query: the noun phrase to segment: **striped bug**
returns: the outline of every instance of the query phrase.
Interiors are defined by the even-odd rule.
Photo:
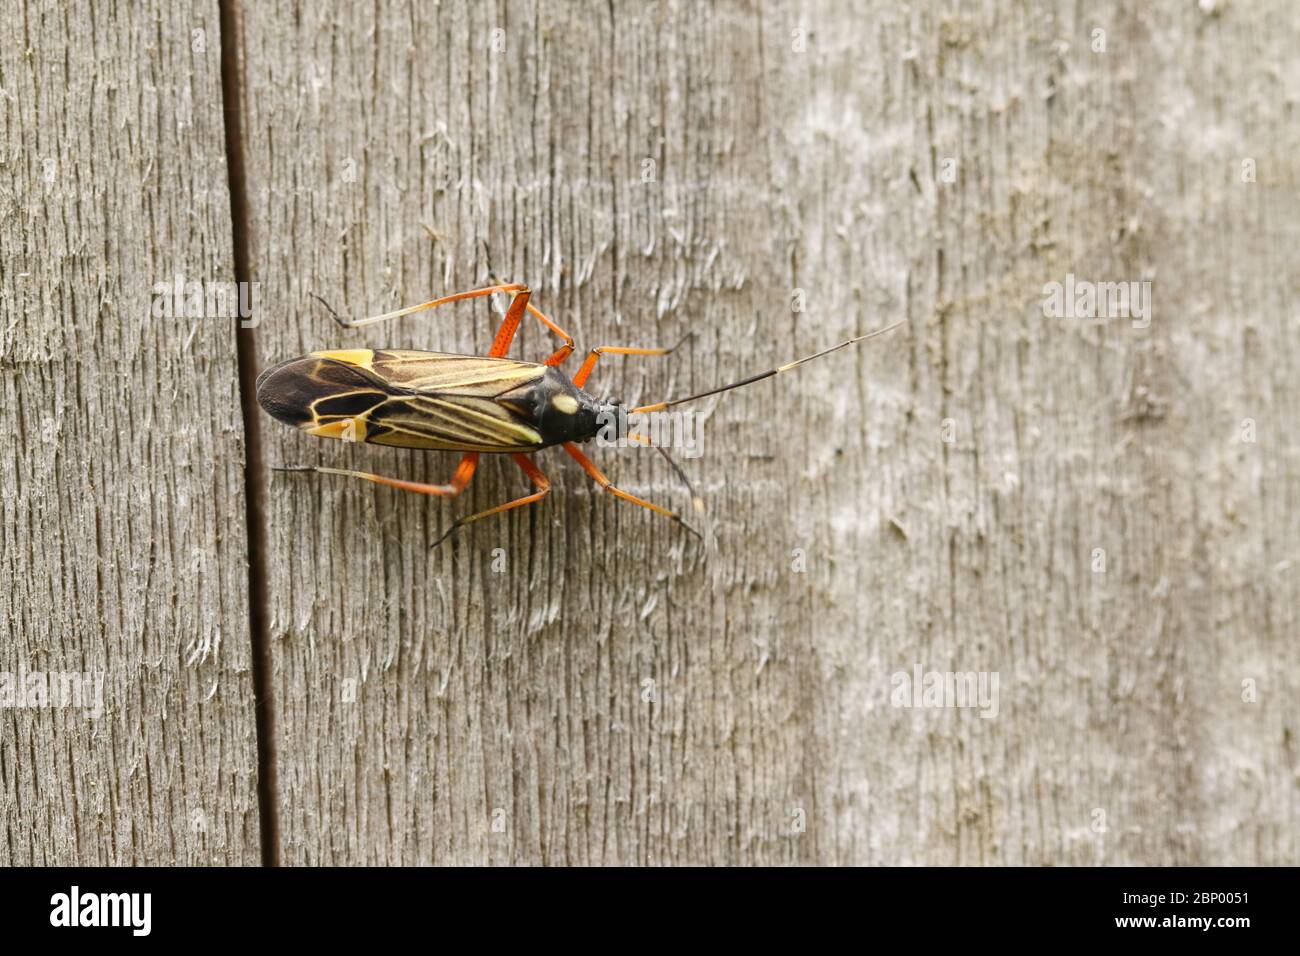
[[[510,454],[535,487],[535,492],[454,521],[433,547],[469,522],[543,500],[551,484],[528,455],[558,444],[607,492],[667,517],[698,535],[677,513],[617,488],[577,446],[609,427],[625,435],[628,414],[649,414],[772,377],[819,357],[895,328],[903,322],[848,340],[810,356],[705,392],[626,411],[618,401],[601,401],[582,388],[602,354],[663,356],[678,348],[593,347],[571,381],[556,367],[574,352],[574,339],[530,303],[531,290],[523,284],[500,284],[440,298],[386,314],[348,321],[329,310],[336,322],[350,330],[458,301],[501,293],[511,294],[511,302],[487,356],[471,356],[422,351],[358,349],[319,351],[270,366],[257,378],[256,393],[262,408],[273,417],[315,436],[418,449],[463,452],[460,462],[447,484],[435,485],[352,470],[315,466],[280,467],[274,470],[350,476],[421,494],[455,497],[471,482],[481,454]],[[526,312],[565,342],[541,364],[510,359],[505,356]],[[658,449],[685,482],[685,475],[658,445]],[[632,433],[627,437],[649,446],[646,437]]]

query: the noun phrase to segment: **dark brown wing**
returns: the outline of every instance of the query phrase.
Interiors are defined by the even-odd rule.
[[[258,380],[258,397],[265,410],[313,435],[411,448],[499,453],[533,451],[543,445],[542,435],[523,416],[495,401],[496,397],[542,378],[546,366],[504,359],[416,351],[360,349],[317,352],[267,370]]]

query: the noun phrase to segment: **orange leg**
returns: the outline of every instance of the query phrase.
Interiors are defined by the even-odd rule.
[[[566,342],[545,361],[547,365],[558,365],[574,351],[574,342],[571,336],[548,318],[539,310],[528,302],[530,291],[525,284],[514,283],[496,285],[442,297],[389,313],[353,320],[346,320],[340,317],[321,299],[336,321],[345,328],[356,328],[405,316],[423,310],[458,301],[500,293],[515,293],[503,327],[511,322],[511,313],[518,303],[518,314],[513,321],[512,329],[505,339],[505,346],[508,347],[525,309],[538,319],[549,330]],[[494,350],[503,335],[499,331],[491,356],[505,355],[505,348],[498,353]]]
[[[606,346],[593,348],[574,377],[573,384],[580,388],[584,386],[601,354],[637,355],[642,356],[659,356],[671,354],[689,337],[689,334],[671,348],[635,348]]]
[[[469,516],[457,519],[449,528],[431,547],[436,547],[464,525],[483,518],[542,500],[550,493],[550,483],[547,478],[525,454],[512,454],[511,456],[539,490],[536,492]]]
[[[588,474],[606,491],[614,495],[672,519],[697,537],[701,537],[698,531],[686,522],[676,513],[635,496],[614,486],[606,476],[571,442],[563,443],[564,450],[579,463]]]
[[[308,472],[355,477],[407,491],[430,495],[454,497],[459,495],[469,483],[475,472],[480,452],[469,452],[464,455],[449,482],[442,485],[432,485],[419,482],[390,478],[370,473],[346,469],[339,469],[321,466],[297,466],[272,468],[272,470],[288,472]]]
[[[501,357],[505,356],[521,322],[526,309],[534,315],[548,328],[565,340],[566,344],[562,346],[545,361],[544,365],[557,365],[572,353],[574,346],[572,337],[553,323],[530,303],[531,291],[524,286],[514,294],[506,315],[489,352],[489,357]]]
[[[531,292],[526,288],[514,293],[501,326],[498,330],[488,354],[489,357],[501,357],[505,356],[522,320],[528,306]]]
[[[530,303],[527,309],[556,335],[565,340],[565,344],[555,351],[543,364],[550,366],[559,365],[574,351],[574,341],[568,333],[557,326],[541,312]]]

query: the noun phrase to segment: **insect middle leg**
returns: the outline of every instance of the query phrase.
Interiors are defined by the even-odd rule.
[[[575,349],[573,337],[553,322],[538,309],[529,302],[531,291],[524,283],[500,284],[438,298],[413,306],[387,313],[354,320],[345,320],[330,310],[336,321],[345,328],[356,328],[402,317],[417,312],[453,302],[501,293],[512,293],[513,297],[502,326],[496,337],[490,357],[503,357],[511,342],[526,309],[548,329],[566,343],[558,349],[545,361],[545,365],[557,365],[570,355]]]
[[[542,473],[528,456],[523,454],[510,455],[538,489],[535,493],[530,494],[469,516],[456,519],[448,529],[430,548],[436,547],[464,525],[483,518],[542,500],[549,494],[551,485],[548,478]]]
[[[474,475],[480,452],[469,452],[464,455],[448,483],[437,485],[387,477],[360,471],[319,466],[298,466],[273,468],[278,471],[298,471],[354,477],[407,491],[430,495],[454,497],[459,495],[469,483]]]
[[[543,364],[548,365],[558,365],[574,351],[574,342],[571,336],[552,322],[530,302],[531,291],[523,286],[515,293],[502,324],[497,333],[492,347],[488,353],[489,357],[505,357],[526,310],[539,319],[545,326],[565,340],[565,344],[553,353]]]
[[[567,442],[563,444],[564,450],[579,463],[588,474],[606,491],[618,497],[670,518],[694,535],[701,537],[700,533],[675,512],[635,496],[613,485],[607,477],[572,442]]]

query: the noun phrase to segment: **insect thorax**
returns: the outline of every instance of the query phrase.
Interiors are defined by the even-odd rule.
[[[606,408],[587,392],[575,386],[556,368],[548,368],[543,376],[512,391],[498,396],[497,402],[515,412],[532,425],[542,435],[544,447],[565,442],[584,442],[595,436],[599,430],[601,413]]]

